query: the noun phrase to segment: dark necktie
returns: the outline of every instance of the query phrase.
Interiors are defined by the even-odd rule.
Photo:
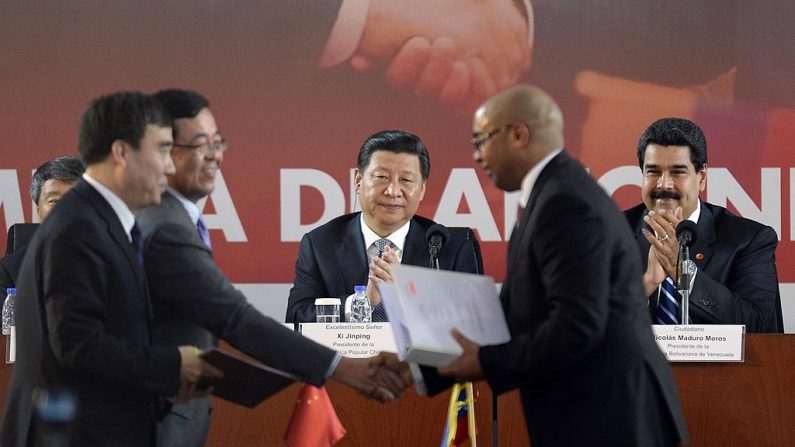
[[[207,247],[211,249],[212,247],[211,241],[208,229],[205,224],[205,223],[200,215],[196,225],[199,234],[201,238]]]
[[[137,258],[142,268],[143,268],[144,264],[143,245],[143,240],[141,232],[139,227],[136,221],[130,231],[131,243],[136,253]]]
[[[661,284],[660,289],[660,293],[658,301],[658,306],[655,313],[655,324],[679,324],[680,316],[680,312],[679,295],[671,277],[667,277]]]

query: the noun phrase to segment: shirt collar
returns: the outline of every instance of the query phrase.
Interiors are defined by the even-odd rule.
[[[558,154],[562,151],[562,148],[553,151],[546,156],[528,171],[521,183],[520,207],[524,208],[528,202],[534,186],[543,168]]]
[[[187,212],[192,222],[195,224],[198,222],[200,216],[200,212],[196,204],[185,197],[171,186],[167,186],[166,191],[176,198],[180,202]]]
[[[398,248],[398,257],[402,257],[403,250],[411,222],[410,220],[397,230],[383,239],[390,239],[389,240]],[[368,227],[363,218],[363,213],[360,213],[360,224],[365,243],[365,249],[369,248],[376,240],[382,239],[381,237]]]
[[[119,220],[129,241],[132,242],[130,232],[135,223],[135,216],[123,200],[120,198],[108,188],[97,180],[92,177],[85,171],[82,176],[85,181],[87,182],[99,192],[111,207]]]
[[[692,221],[697,224],[700,216],[701,206],[701,202],[699,198],[698,203],[698,204],[696,208],[693,212],[687,219],[688,220]]]

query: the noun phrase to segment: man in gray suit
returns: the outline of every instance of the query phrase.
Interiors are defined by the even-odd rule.
[[[237,348],[275,368],[295,374],[307,382],[320,387],[329,378],[340,381],[371,397],[384,401],[391,399],[405,387],[402,378],[383,368],[374,377],[368,374],[369,360],[346,358],[297,334],[257,311],[223,274],[213,260],[209,235],[196,202],[213,191],[216,175],[225,155],[227,144],[219,131],[206,99],[195,92],[173,89],[159,92],[155,95],[174,117],[174,150],[171,155],[176,169],[168,178],[168,189],[162,196],[161,206],[144,209],[136,215],[145,239],[144,250],[146,271],[153,304],[154,318],[153,339],[159,344],[167,344],[177,340],[186,340],[203,349],[216,345],[215,337],[223,338]],[[211,397],[172,407],[158,426],[158,445],[202,446],[210,429]]]

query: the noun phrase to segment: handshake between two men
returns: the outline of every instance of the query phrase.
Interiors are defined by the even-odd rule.
[[[338,381],[352,388],[367,397],[382,402],[390,402],[414,383],[408,364],[404,362],[400,362],[394,353],[383,352],[378,355],[367,358],[358,358],[342,357],[329,378]],[[212,388],[204,388],[199,385],[202,379],[222,378],[224,373],[200,357],[201,350],[192,346],[180,346],[179,350],[181,358],[180,383],[178,393],[168,399],[172,403],[179,404],[186,403],[192,399],[206,396],[212,392]]]

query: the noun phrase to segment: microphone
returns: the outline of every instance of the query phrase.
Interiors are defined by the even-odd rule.
[[[695,244],[698,239],[697,227],[696,223],[689,220],[682,220],[676,227],[675,232],[677,239],[682,246],[691,247]]]
[[[428,243],[430,256],[430,268],[438,268],[438,252],[449,238],[449,230],[444,226],[440,224],[435,224],[428,228],[426,235],[426,239]]]
[[[429,246],[435,246],[440,250],[449,237],[449,230],[444,226],[440,224],[434,224],[427,230],[426,235],[426,239],[428,242]]]
[[[681,261],[682,270],[677,280],[681,296],[680,309],[680,320],[681,324],[686,325],[690,323],[689,313],[690,283],[692,275],[695,271],[695,265],[690,258],[690,247],[694,245],[698,238],[696,223],[689,220],[682,220],[676,227],[675,231],[679,246],[679,254],[678,256]]]

